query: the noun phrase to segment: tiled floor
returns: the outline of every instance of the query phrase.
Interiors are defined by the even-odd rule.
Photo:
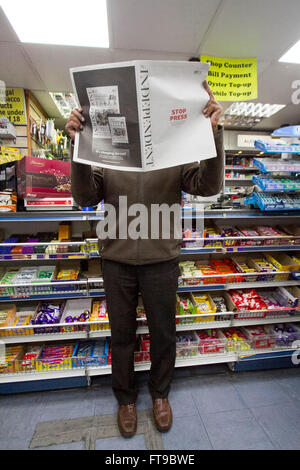
[[[169,450],[236,449],[300,449],[300,369],[289,369],[232,373],[224,366],[181,369],[176,370],[170,397],[174,418],[172,429],[167,433],[162,435],[164,449]],[[9,395],[0,395],[0,449],[28,449],[36,425],[41,422],[77,418],[116,413],[117,405],[110,388],[109,380],[98,379],[96,384],[88,388]],[[144,435],[138,435],[129,440],[118,437],[113,437],[96,440],[96,449],[112,450],[117,449],[145,449]],[[139,374],[138,379],[140,390],[137,406],[139,410],[151,409],[151,402],[146,383],[146,374]],[[84,442],[73,442],[69,444],[51,446],[46,449],[84,449]]]

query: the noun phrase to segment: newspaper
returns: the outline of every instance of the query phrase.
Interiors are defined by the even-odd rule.
[[[70,68],[72,83],[78,106],[82,108],[86,123],[82,132],[76,133],[73,159],[78,162],[101,167],[129,171],[149,171],[171,167],[215,157],[216,149],[210,119],[205,118],[202,112],[208,101],[209,97],[203,87],[210,65],[206,63],[173,61],[134,61],[119,63]]]

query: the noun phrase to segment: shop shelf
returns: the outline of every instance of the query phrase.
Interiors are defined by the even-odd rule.
[[[280,154],[285,153],[296,154],[300,154],[300,145],[296,144],[292,145],[282,145],[270,144],[263,141],[257,140],[254,143],[255,148],[268,154],[269,153],[278,153]]]
[[[294,180],[289,179],[269,178],[265,177],[253,176],[252,180],[258,187],[264,191],[272,192],[279,191],[292,192],[300,190],[300,179]]]

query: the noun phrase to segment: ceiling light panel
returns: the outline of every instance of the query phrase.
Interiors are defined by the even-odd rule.
[[[46,3],[39,0],[13,1],[8,0],[0,0],[0,5],[7,17],[21,42],[30,43],[76,46],[95,47],[109,48],[109,41],[106,0],[85,0],[83,1],[75,0],[71,2],[68,0],[52,0]]]
[[[279,62],[283,62],[290,63],[300,64],[300,39],[296,44],[289,49],[279,60]]]
[[[73,109],[77,107],[77,104],[74,96],[72,93],[50,92],[50,95],[61,114],[66,120],[69,117],[72,110]]]

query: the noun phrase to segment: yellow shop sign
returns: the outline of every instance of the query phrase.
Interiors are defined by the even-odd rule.
[[[4,116],[8,118],[13,124],[18,125],[22,125],[26,124],[26,114],[25,105],[24,90],[21,88],[6,88],[5,99],[0,102],[0,116]]]
[[[211,64],[207,79],[209,85],[218,101],[242,101],[257,99],[257,58],[241,59],[230,59],[211,57],[213,56],[201,55],[201,62],[210,62]]]

